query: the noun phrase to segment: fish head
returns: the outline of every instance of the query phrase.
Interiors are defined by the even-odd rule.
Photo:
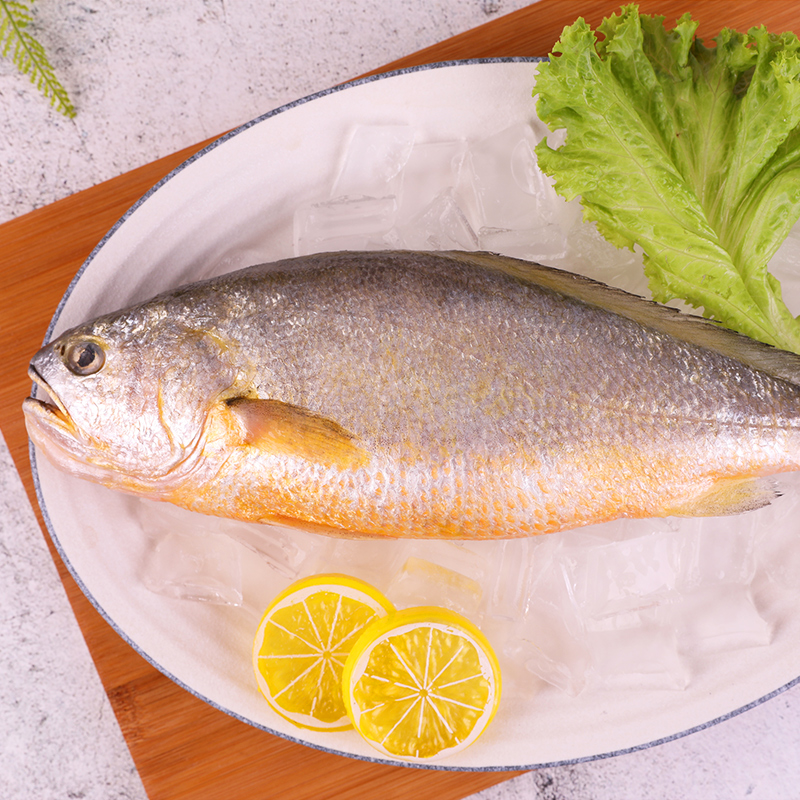
[[[154,309],[135,310],[103,318],[68,331],[41,349],[31,361],[28,373],[44,397],[28,398],[23,406],[30,438],[51,462],[68,472],[128,491],[151,494],[167,489],[191,469],[201,450],[211,410],[236,383],[240,371],[235,367],[230,345],[215,333],[194,328]]]

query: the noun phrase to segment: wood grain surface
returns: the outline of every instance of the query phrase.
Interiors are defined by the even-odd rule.
[[[380,765],[332,755],[275,737],[240,722],[198,700],[163,676],[123,641],[90,604],[66,570],[46,534],[33,489],[21,403],[30,390],[26,364],[41,343],[56,306],[79,267],[108,230],[145,191],[207,142],[203,142],[0,226],[0,323],[5,345],[0,367],[0,426],[34,507],[75,613],[148,794],[151,800],[216,800],[354,798],[361,800],[420,797],[455,800],[513,776],[508,772],[444,772]],[[542,1],[382,67],[373,73],[444,60],[482,57],[547,56],[565,26],[581,15],[593,26],[620,7],[618,2],[557,0]],[[763,23],[772,31],[800,30],[800,7],[795,2],[712,0],[681,2],[639,2],[641,12],[662,14],[669,26],[686,10],[701,22],[698,35],[708,40],[725,25],[741,30]]]

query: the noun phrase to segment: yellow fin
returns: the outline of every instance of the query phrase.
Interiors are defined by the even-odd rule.
[[[710,490],[678,506],[667,509],[664,514],[671,516],[715,516],[732,515],[757,509],[768,505],[778,496],[778,492],[764,479],[744,478],[718,480]]]
[[[275,400],[254,399],[245,397],[226,400],[227,406],[238,422],[243,434],[242,444],[254,446],[273,454],[281,454],[299,457],[315,463],[347,469],[357,468],[367,463],[369,455],[356,441],[354,436],[334,421],[315,414],[305,409]]]

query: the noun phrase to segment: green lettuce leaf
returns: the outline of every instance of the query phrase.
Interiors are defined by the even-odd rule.
[[[783,349],[800,352],[800,325],[782,301],[780,284],[766,269],[770,260],[800,215],[800,42],[794,34],[771,35],[762,26],[743,34],[725,28],[710,48],[694,37],[697,23],[686,13],[669,32],[663,27],[663,18],[640,15],[635,5],[628,5],[600,25],[601,40],[582,19],[565,29],[549,62],[540,65],[535,90],[538,115],[552,130],[566,128],[566,144],[553,150],[545,140],[536,147],[539,166],[556,181],[556,190],[568,200],[580,195],[586,221],[594,220],[604,236],[619,247],[640,244],[652,295],[662,303],[677,297],[730,328]]]

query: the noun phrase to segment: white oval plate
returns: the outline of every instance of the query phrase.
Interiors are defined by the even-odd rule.
[[[357,124],[411,124],[429,141],[474,139],[519,123],[536,121],[531,92],[535,79],[535,64],[525,59],[435,65],[365,80],[327,91],[272,112],[222,138],[168,176],[131,209],[104,239],[73,281],[51,324],[49,338],[100,313],[107,312],[208,274],[210,264],[223,271],[292,255],[292,215],[297,206],[319,198],[320,186],[330,186],[339,166],[343,142]],[[354,733],[302,732],[271,712],[257,690],[250,663],[251,640],[258,621],[253,613],[289,583],[287,577],[270,571],[258,576],[259,587],[248,609],[168,598],[145,589],[141,576],[150,545],[140,526],[137,500],[64,475],[32,452],[34,477],[47,524],[64,561],[88,597],[124,639],[155,666],[193,694],[234,716],[272,733],[330,751],[375,760],[375,752]],[[588,690],[574,698],[546,686],[524,699],[507,698],[483,738],[464,753],[431,766],[458,769],[518,769],[587,759],[628,751],[679,736],[715,722],[788,687],[800,676],[800,600],[787,598],[770,645],[739,650],[696,661],[686,690]]]

